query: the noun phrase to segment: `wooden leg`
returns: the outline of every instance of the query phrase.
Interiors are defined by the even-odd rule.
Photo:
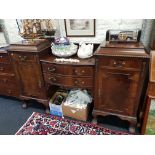
[[[92,116],[94,117],[91,123],[96,124],[97,124],[97,116],[96,115]]]
[[[135,131],[136,124],[131,122],[129,128],[129,132],[133,134],[134,134],[136,130]]]
[[[46,107],[46,111],[45,109],[46,114],[50,114],[50,112],[49,107]]]
[[[23,102],[22,107],[24,109],[25,109],[29,106],[28,105],[27,101],[21,101]]]

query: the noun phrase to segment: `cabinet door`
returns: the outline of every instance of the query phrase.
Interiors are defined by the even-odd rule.
[[[33,62],[34,63],[20,62],[15,62],[17,63],[16,67],[17,67],[18,74],[20,79],[21,90],[21,94],[25,96],[27,96],[41,98],[44,96],[43,91],[44,91],[43,88],[43,81],[41,75],[40,68],[37,63]]]
[[[138,109],[135,109],[137,105],[138,82],[140,79],[140,74],[139,72],[129,71],[107,70],[102,68],[99,68],[96,83],[97,87],[96,88],[97,103],[95,103],[95,109],[101,110],[102,111],[114,113],[128,116],[132,116],[136,115],[136,110]]]

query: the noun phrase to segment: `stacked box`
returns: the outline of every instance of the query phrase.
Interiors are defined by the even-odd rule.
[[[52,97],[50,100],[49,104],[50,110],[50,114],[53,115],[62,117],[63,115],[62,108],[62,104],[65,100],[67,96],[67,93],[63,92],[59,91],[61,92],[57,91]],[[56,104],[57,96],[63,96],[64,97],[60,105],[58,105]]]

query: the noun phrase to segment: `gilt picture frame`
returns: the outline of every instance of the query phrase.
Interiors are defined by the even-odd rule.
[[[69,37],[94,37],[95,35],[95,19],[65,19],[64,22],[65,22],[65,26],[66,36]]]

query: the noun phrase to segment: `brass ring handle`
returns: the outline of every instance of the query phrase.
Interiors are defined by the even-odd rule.
[[[125,65],[126,64],[125,61],[122,61],[122,65]]]
[[[52,68],[48,67],[48,71],[52,72],[56,71],[56,68]]]
[[[85,84],[85,82],[83,81],[80,83]]]
[[[85,70],[82,70],[82,73],[85,73]]]
[[[75,80],[74,83],[76,85],[79,83],[78,80]]]
[[[75,72],[77,75],[78,71],[79,70],[74,70],[74,74]]]
[[[49,80],[51,80],[55,82],[56,80],[57,79],[53,77],[49,77]]]
[[[27,56],[22,56],[24,57],[21,56],[17,57],[21,60],[19,61],[25,61],[27,58]]]
[[[118,62],[114,61],[113,64],[114,67],[122,67],[126,64],[125,61],[120,61]]]
[[[116,65],[117,64],[115,60],[113,63],[113,65]]]
[[[0,71],[4,71],[4,68],[2,67],[0,67]]]

